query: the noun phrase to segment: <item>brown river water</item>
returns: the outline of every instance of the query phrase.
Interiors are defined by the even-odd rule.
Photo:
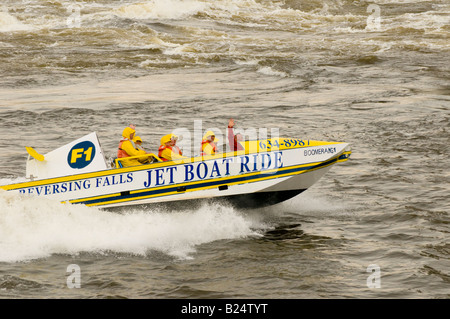
[[[147,147],[156,152],[160,138],[175,128],[193,128],[194,120],[202,120],[205,127],[225,128],[231,116],[240,128],[278,128],[282,137],[349,142],[352,146],[351,160],[336,165],[314,186],[292,199],[271,207],[246,211],[216,203],[206,204],[200,208],[183,207],[176,211],[160,209],[126,209],[119,213],[0,192],[0,298],[192,298],[196,299],[237,298],[285,299],[324,298],[450,298],[450,163],[449,159],[450,121],[450,5],[447,0],[364,1],[342,0],[281,1],[257,0],[187,0],[121,1],[3,0],[0,9],[0,185],[25,180],[26,146],[31,146],[43,154],[96,130],[105,153],[113,157],[124,126],[134,122]],[[80,267],[81,287],[69,287],[70,264]],[[380,275],[369,283],[369,275]]]

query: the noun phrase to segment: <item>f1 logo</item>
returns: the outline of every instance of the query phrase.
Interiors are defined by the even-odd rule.
[[[72,147],[72,148],[69,152],[67,159],[68,163],[71,168],[77,169],[81,169],[87,166],[91,163],[95,156],[96,151],[95,146],[92,142],[88,141],[84,141],[79,143]]]

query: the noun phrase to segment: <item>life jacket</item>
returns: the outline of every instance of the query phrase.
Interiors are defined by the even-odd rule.
[[[217,145],[213,142],[209,142],[209,140],[207,139],[203,139],[200,153],[202,155],[209,155],[211,154],[206,154],[204,151],[204,145],[207,143],[209,143],[212,148],[212,152],[213,151],[211,155],[213,155],[217,152]]]
[[[161,145],[158,150],[159,151],[158,153],[158,157],[162,158],[161,159],[161,160],[166,161],[168,161],[168,159],[162,157],[162,153],[166,148],[171,150],[173,149],[169,146],[163,145]]]
[[[129,155],[126,151],[122,149],[122,145],[125,141],[129,141],[136,150],[137,148],[137,146],[133,141],[126,138],[123,138],[119,143],[117,157],[120,158],[129,157],[132,155]]]
[[[122,146],[123,142],[128,141],[130,140],[127,139],[121,139],[119,143],[117,157],[119,158],[130,157],[130,156],[126,151],[122,149]]]
[[[158,157],[159,157],[164,161],[170,161],[167,159],[162,157],[162,152],[166,149],[168,149],[175,153],[179,155],[182,155],[182,151],[180,150],[178,146],[176,146],[176,145],[172,147],[164,145],[161,145],[158,150]]]

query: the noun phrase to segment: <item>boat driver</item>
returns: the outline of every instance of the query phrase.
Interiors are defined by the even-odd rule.
[[[237,151],[244,150],[244,148],[241,144],[240,141],[244,140],[243,139],[242,135],[240,133],[234,134],[234,130],[233,130],[235,123],[233,119],[230,119],[228,125],[228,139],[231,152],[232,151]]]

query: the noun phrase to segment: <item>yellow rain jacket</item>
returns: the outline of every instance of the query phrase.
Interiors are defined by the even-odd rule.
[[[117,158],[126,158],[128,157],[142,155],[134,146],[132,142],[131,135],[136,132],[131,127],[127,127],[123,130],[122,137],[119,143]],[[124,159],[120,161],[124,167],[140,165],[142,164],[135,158],[133,159]]]
[[[136,143],[138,141],[142,142],[142,140],[139,136],[135,136],[137,137],[134,137],[133,142],[135,143],[135,147],[138,152],[138,155],[143,155],[147,154],[147,153],[144,148]],[[138,158],[138,161],[143,164],[148,163],[149,159],[148,157],[141,157],[143,158]]]
[[[170,141],[173,137],[177,138],[176,135],[175,135],[171,133],[161,138],[160,142],[161,144],[158,151],[159,151],[158,155],[163,161],[167,161],[176,160],[187,158],[183,156],[182,157],[182,153],[178,146],[167,146],[166,143]]]
[[[214,155],[217,151],[217,146],[216,144],[218,140],[216,137],[213,142],[209,142],[208,137],[213,135],[215,136],[214,132],[210,131],[208,131],[204,136],[202,140],[201,151],[201,155]]]

